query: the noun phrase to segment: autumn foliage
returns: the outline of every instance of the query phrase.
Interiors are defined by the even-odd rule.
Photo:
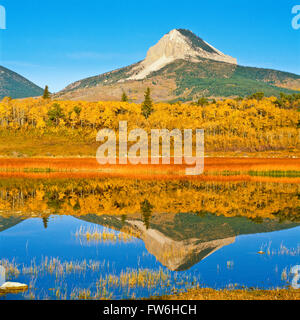
[[[128,131],[138,127],[145,129],[149,134],[151,129],[158,129],[165,128],[171,130],[175,128],[182,129],[205,129],[205,148],[207,152],[214,151],[218,152],[241,151],[253,152],[264,151],[299,150],[299,127],[300,115],[297,109],[300,104],[300,99],[279,101],[276,97],[258,99],[229,99],[222,101],[218,101],[200,106],[193,104],[175,104],[161,103],[153,104],[153,110],[147,119],[143,115],[142,105],[128,102],[94,102],[72,101],[53,101],[49,99],[34,99],[12,100],[5,98],[0,104],[0,133],[9,135],[19,133],[28,139],[32,136],[42,138],[49,133],[68,136],[70,142],[78,136],[83,136],[89,141],[95,141],[97,131],[103,128],[109,128],[118,131],[119,121],[128,121]]]

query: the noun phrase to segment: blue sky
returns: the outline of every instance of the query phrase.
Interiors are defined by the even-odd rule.
[[[39,85],[43,87],[47,84],[52,92],[57,91],[74,81],[125,66],[144,59],[148,48],[153,45],[166,33],[175,28],[184,28],[189,29],[223,52],[237,58],[239,64],[277,69],[300,74],[300,30],[294,30],[290,24],[293,17],[291,12],[294,5],[300,4],[300,0],[239,0],[212,0],[208,1],[196,0],[147,0],[112,0],[108,1],[98,0],[0,0],[0,4],[5,6],[7,14],[7,30],[0,30],[0,64],[17,72]]]

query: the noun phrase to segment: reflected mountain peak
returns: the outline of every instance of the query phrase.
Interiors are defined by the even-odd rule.
[[[114,216],[108,216],[86,215],[77,218],[85,221],[101,225],[108,228],[137,235],[143,241],[148,252],[156,257],[157,260],[171,271],[180,271],[187,270],[223,247],[234,243],[237,236],[241,235],[270,232],[292,228],[300,225],[295,223],[279,223],[275,221],[266,220],[258,224],[246,218],[240,217],[234,217],[230,218],[208,214],[202,216],[186,213],[180,214],[153,214],[148,228],[144,222],[135,215],[128,215],[125,225],[121,218]]]
[[[130,224],[141,233],[141,237],[149,253],[153,254],[161,263],[163,265],[172,271],[181,271],[187,269],[196,263],[204,259],[216,251],[224,246],[231,244],[235,242],[235,237],[230,237],[225,239],[215,240],[204,242],[199,242],[199,239],[193,238],[188,240],[176,241],[166,236],[158,230],[152,229],[147,229],[141,221],[129,221]]]

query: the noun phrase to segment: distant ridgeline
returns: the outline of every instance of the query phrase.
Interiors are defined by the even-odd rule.
[[[231,65],[219,62],[202,60],[202,63],[178,61],[153,74],[156,76],[165,76],[168,74],[173,74],[176,82],[175,94],[183,101],[189,100],[193,100],[200,95],[211,97],[229,97],[236,96],[245,97],[257,92],[263,92],[267,96],[278,96],[282,93],[291,94],[296,92],[300,93],[300,76],[294,74],[272,70],[240,66]],[[299,82],[296,91],[288,88],[288,82],[293,83]]]

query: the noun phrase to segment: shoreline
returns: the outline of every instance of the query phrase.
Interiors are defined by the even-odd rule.
[[[191,289],[184,293],[176,293],[176,294],[158,297],[153,297],[148,300],[152,300],[212,300],[300,300],[300,289],[276,289],[270,290],[252,289],[254,290],[246,289],[236,289],[230,290],[228,289],[218,290],[207,288],[199,288],[195,289]]]

